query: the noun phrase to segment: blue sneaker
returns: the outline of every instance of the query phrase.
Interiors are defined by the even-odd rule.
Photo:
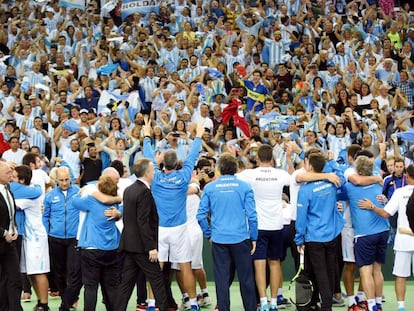
[[[265,305],[261,305],[260,307],[260,311],[269,311],[269,307],[266,303]]]
[[[277,311],[278,309],[277,305],[271,305],[269,311]]]
[[[200,310],[199,306],[197,305],[191,305],[190,311],[191,310]]]
[[[147,309],[147,311],[155,311],[155,306],[148,306]]]
[[[290,301],[286,298],[282,296],[278,296],[277,301],[277,308],[280,309],[284,309],[289,306],[291,305]]]
[[[398,307],[398,311],[406,311],[405,307],[400,307],[399,309]]]

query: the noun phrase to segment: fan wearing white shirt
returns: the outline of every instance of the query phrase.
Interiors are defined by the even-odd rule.
[[[21,166],[23,157],[26,153],[27,152],[19,148],[19,138],[15,137],[11,137],[9,141],[11,149],[8,150],[3,153],[2,158],[7,161],[9,162],[13,162]]]
[[[209,108],[208,104],[204,103],[200,105],[200,107],[199,111],[194,113],[192,117],[192,122],[197,123],[202,123],[204,124],[204,128],[208,128],[211,134],[212,132],[213,134],[213,126],[214,128],[213,121],[210,119],[209,114]]]

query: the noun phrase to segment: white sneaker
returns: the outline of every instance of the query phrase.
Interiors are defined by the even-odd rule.
[[[210,296],[208,296],[208,293],[205,297],[203,294],[203,297],[199,305],[203,307],[210,306],[212,304],[212,300]]]
[[[190,300],[189,297],[185,297],[187,298],[182,299],[182,303],[180,307],[180,310],[190,310],[191,308]]]

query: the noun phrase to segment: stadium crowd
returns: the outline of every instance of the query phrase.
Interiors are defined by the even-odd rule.
[[[342,277],[350,311],[382,311],[382,272],[387,245],[395,249],[394,273],[398,311],[405,311],[405,289],[414,259],[414,236],[405,212],[414,184],[414,14],[409,1],[387,0],[279,0],[195,0],[155,1],[154,10],[144,14],[137,10],[125,18],[122,1],[87,1],[84,9],[71,7],[72,1],[42,0],[0,1],[0,209],[0,310],[22,310],[21,302],[32,300],[32,286],[38,299],[36,310],[48,310],[48,296],[62,296],[61,311],[75,307],[81,287],[85,286],[85,310],[95,310],[99,283],[107,310],[117,310],[131,294],[122,280],[125,274],[124,260],[132,260],[117,253],[123,228],[123,192],[138,180],[150,187],[156,207],[157,235],[137,238],[152,240],[148,261],[160,263],[161,276],[146,290],[144,268],[137,274],[137,309],[155,310],[156,296],[160,311],[177,308],[169,286],[169,270],[174,270],[183,295],[182,308],[191,310],[212,304],[202,263],[202,234],[212,242],[216,277],[223,277],[217,289],[218,310],[231,310],[227,290],[237,269],[245,309],[250,311],[252,303],[262,311],[282,309],[289,304],[283,293],[281,264],[289,247],[297,268],[300,254],[305,248],[305,269],[315,282],[317,290],[309,306],[299,306],[297,310],[331,310],[332,306],[344,306],[341,285]],[[222,211],[239,200],[240,209],[229,215]],[[359,268],[360,288],[354,293],[354,269]],[[238,194],[230,199],[219,190]],[[121,249],[128,254],[128,243],[123,241]],[[266,284],[271,288],[269,300],[266,294]],[[269,268],[270,280],[266,280],[266,264]],[[202,290],[197,296],[196,281]]]

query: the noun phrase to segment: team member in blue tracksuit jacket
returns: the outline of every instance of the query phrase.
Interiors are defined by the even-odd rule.
[[[334,290],[335,272],[337,265],[337,259],[336,250],[338,246],[340,234],[344,224],[342,216],[338,211],[336,201],[336,197],[337,189],[334,184],[324,181],[316,181],[302,185],[299,191],[297,207],[297,213],[295,243],[303,252],[303,246],[306,245],[306,257],[310,262],[314,274],[318,285],[319,292],[321,299],[321,306],[322,310],[330,310],[332,306],[332,298]],[[305,159],[305,167],[307,171],[319,173],[323,170],[326,161],[323,155],[319,153],[309,155],[309,159]]]
[[[245,310],[256,310],[256,298],[251,254],[255,251],[258,229],[256,209],[253,190],[250,185],[234,176],[237,171],[237,159],[229,154],[225,154],[220,157],[218,164],[221,175],[217,180],[206,185],[200,203],[197,218],[205,236],[212,241],[212,250],[214,265],[214,274],[216,282],[217,302],[220,311],[230,311],[230,305],[229,288],[231,280],[231,268],[233,263],[237,271]],[[210,212],[210,225],[206,217]]]
[[[70,184],[70,174],[68,179],[65,172],[70,173],[66,167],[59,167],[58,172],[59,176],[57,176],[58,187],[54,188],[53,190],[46,194],[44,201],[44,210],[42,220],[47,232],[50,237],[61,239],[75,239],[79,222],[79,211],[73,207],[72,202],[73,198],[79,194],[79,187]]]
[[[117,251],[120,239],[120,234],[115,223],[117,219],[105,216],[105,212],[110,206],[97,200],[92,195],[84,197],[78,197],[73,200],[73,206],[79,210],[87,212],[82,228],[78,244],[81,249],[81,259],[82,279],[84,286],[84,311],[94,311],[96,307],[98,286],[101,285],[105,304],[107,310],[112,311],[116,309],[115,302],[119,277],[119,269]],[[117,185],[113,178],[106,176],[100,176],[97,186],[100,192],[113,197],[117,197]]]
[[[355,232],[354,245],[356,264],[359,268],[360,275],[364,290],[367,299],[369,311],[373,311],[381,309],[383,280],[381,265],[385,263],[389,226],[388,220],[369,210],[364,209],[360,209],[360,205],[373,208],[381,205],[376,196],[382,195],[382,188],[379,184],[375,184],[366,186],[356,186],[352,184],[347,184],[346,187],[349,199],[352,221]],[[355,162],[355,169],[358,174],[364,176],[371,176],[373,171],[373,162],[367,156],[358,156]]]
[[[190,237],[188,233],[186,223],[187,219],[186,210],[187,191],[191,176],[201,148],[201,137],[204,132],[204,127],[201,123],[197,125],[197,134],[190,151],[181,169],[177,170],[178,160],[175,150],[169,150],[163,153],[163,159],[164,171],[160,170],[154,156],[150,138],[151,132],[151,127],[147,119],[143,128],[144,136],[144,156],[152,160],[155,168],[155,175],[152,183],[151,188],[155,201],[159,218],[159,237],[158,258],[162,267],[165,262],[172,262],[179,263],[183,278],[183,287],[188,290],[192,310],[198,310],[195,282],[191,267],[192,251]]]
[[[69,168],[62,166],[57,169],[57,180],[58,186],[46,194],[44,201],[43,223],[49,236],[48,240],[50,250],[51,268],[56,286],[63,300],[64,295],[66,294],[77,297],[81,284],[80,259],[76,248],[77,246],[76,235],[79,222],[79,212],[72,204],[74,197],[78,196],[79,188],[71,184],[71,177]]]

